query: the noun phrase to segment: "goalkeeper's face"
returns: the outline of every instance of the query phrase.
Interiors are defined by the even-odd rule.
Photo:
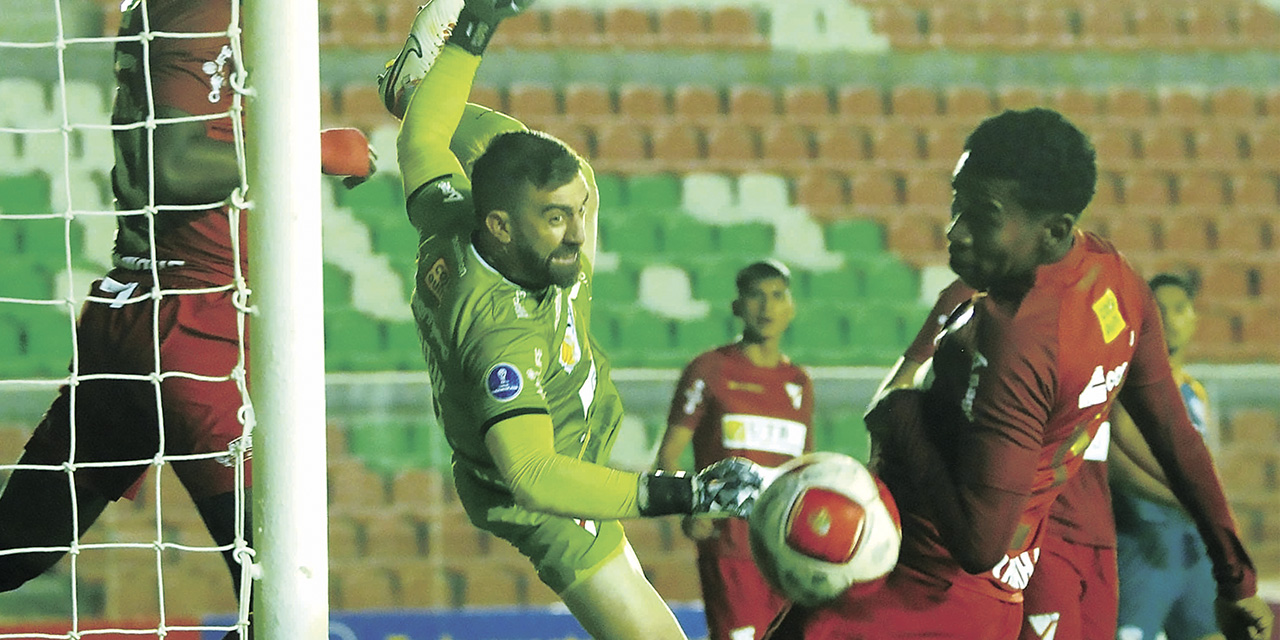
[[[511,248],[513,255],[509,267],[512,272],[503,274],[511,280],[536,290],[552,284],[567,288],[577,280],[581,267],[580,260],[581,248],[585,241],[585,229],[589,191],[584,177],[579,173],[577,177],[561,187],[550,190],[540,190],[530,187],[522,204],[511,216]]]

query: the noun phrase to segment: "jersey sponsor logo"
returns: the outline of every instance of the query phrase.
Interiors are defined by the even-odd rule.
[[[1028,624],[1036,635],[1041,640],[1054,640],[1058,626],[1060,615],[1059,611],[1040,614],[1027,614],[1027,620]]]
[[[706,382],[702,379],[697,379],[684,391],[685,401],[682,409],[686,415],[692,415],[697,408],[702,403]]]
[[[510,401],[520,393],[523,383],[520,373],[516,367],[507,363],[499,363],[490,368],[486,376],[486,387],[490,396],[500,402]]]
[[[444,290],[450,282],[450,277],[445,260],[442,258],[438,258],[422,277],[422,282],[428,291],[433,294],[438,304],[442,299]]]
[[[976,398],[976,394],[981,378],[982,371],[989,365],[988,360],[980,353],[975,350],[972,361],[968,385],[965,393],[961,401],[961,407],[967,419],[971,422],[974,420],[973,407]]]
[[[808,428],[802,423],[779,418],[745,414],[725,414],[722,419],[722,444],[727,449],[740,449],[776,453],[797,456],[803,453]]]
[[[1040,549],[1038,547],[1021,553],[1016,556],[1006,556],[992,569],[992,575],[998,580],[1014,589],[1021,590],[1025,588],[1035,570],[1035,564],[1038,560]]]
[[[453,202],[458,202],[463,200],[463,195],[452,186],[451,181],[444,180],[437,183],[440,191],[443,197],[442,201],[446,203]]]
[[[1110,431],[1111,426],[1108,420],[1101,423],[1097,433],[1083,453],[1083,459],[1087,461],[1106,461],[1109,449]]]
[[[1092,309],[1097,317],[1105,342],[1109,344],[1128,326],[1119,309],[1118,301],[1112,290],[1108,288],[1099,299],[1092,304]]]
[[[799,410],[803,400],[803,386],[795,383],[784,383],[784,389],[790,399],[794,409]]]
[[[571,373],[575,365],[581,360],[582,354],[581,344],[577,334],[575,316],[572,305],[568,305],[568,310],[565,334],[559,349],[559,363],[567,373]]]
[[[1108,399],[1108,394],[1122,383],[1128,362],[1126,361],[1109,372],[1104,372],[1102,364],[1096,367],[1089,382],[1078,398],[1078,408],[1083,409],[1105,403]]]

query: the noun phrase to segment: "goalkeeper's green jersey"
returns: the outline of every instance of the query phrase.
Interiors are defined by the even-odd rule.
[[[504,278],[478,254],[471,240],[475,224],[469,180],[455,173],[426,183],[414,195],[408,211],[420,237],[416,282],[412,303],[432,383],[435,411],[453,451],[455,473],[468,473],[506,490],[484,441],[488,428],[508,418],[533,413],[549,413],[554,427],[556,452],[589,462],[606,463],[623,412],[620,397],[610,378],[607,361],[590,335],[591,265],[583,252],[583,268],[575,284],[567,288],[552,285],[541,291],[530,291]]]

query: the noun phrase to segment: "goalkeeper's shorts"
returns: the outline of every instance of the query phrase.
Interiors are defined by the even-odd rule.
[[[622,552],[628,544],[621,523],[616,520],[590,521],[530,511],[516,504],[512,494],[485,481],[477,479],[455,465],[455,484],[459,498],[473,524],[509,542],[532,562],[541,580],[559,595],[594,574],[599,568]]]

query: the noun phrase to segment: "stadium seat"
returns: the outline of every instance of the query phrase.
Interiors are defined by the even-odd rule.
[[[374,609],[385,609],[395,607],[396,595],[391,571],[383,567],[352,563],[335,567],[333,583],[330,587],[334,608],[338,610],[355,611]]]
[[[899,205],[905,204],[905,181],[900,175],[890,171],[876,170],[872,171],[860,171],[852,174],[850,180],[851,200],[858,212],[880,218],[889,211],[898,211]]]
[[[593,276],[593,299],[596,304],[620,306],[634,304],[637,299],[638,275],[634,267],[624,260],[617,269],[609,270],[596,270]],[[612,249],[612,245],[601,245],[608,246]]]
[[[1151,169],[1168,169],[1177,170],[1186,166],[1190,153],[1189,131],[1179,126],[1164,125],[1147,128],[1139,132],[1139,142],[1144,166]]]
[[[838,88],[836,94],[836,112],[842,119],[859,124],[866,124],[870,121],[882,118],[888,109],[884,96],[878,88],[865,85],[847,85]]]
[[[925,157],[923,133],[915,126],[906,122],[901,123],[888,123],[873,130],[871,136],[872,156],[879,167],[901,170],[906,170],[919,165]]]
[[[756,15],[748,8],[729,5],[724,5],[710,10],[708,18],[708,35],[711,46],[723,49],[765,49],[769,42],[761,32]]]
[[[614,111],[610,89],[605,85],[597,83],[586,83],[576,82],[564,87],[562,97],[564,115],[580,122],[584,120],[598,121],[607,119],[613,115]]]
[[[1231,204],[1230,182],[1224,175],[1195,169],[1190,169],[1176,174],[1173,181],[1174,191],[1173,200],[1179,208],[1221,209]]]
[[[740,84],[729,87],[727,104],[728,114],[735,122],[756,125],[774,121],[778,114],[778,106],[777,95],[772,88],[763,85],[745,84]]]
[[[1052,91],[1049,96],[1049,106],[1078,124],[1090,120],[1101,113],[1101,101],[1098,95],[1088,89],[1084,88],[1071,86],[1072,87],[1062,87]]]
[[[1114,86],[1107,89],[1103,95],[1103,111],[1108,117],[1139,120],[1151,117],[1155,114],[1154,102],[1151,95],[1144,89],[1131,86]]]
[[[362,461],[352,458],[346,459],[331,459],[328,464],[329,496],[329,503],[334,511],[352,513],[381,507],[385,502],[385,489],[382,478],[369,469]]]
[[[672,94],[672,114],[679,119],[697,123],[705,123],[716,119],[725,113],[721,95],[716,89],[704,85],[682,84],[675,87]]]
[[[849,204],[848,184],[843,174],[834,171],[822,170],[811,170],[805,172],[795,181],[795,203],[806,208],[812,218],[832,218],[841,210]],[[837,213],[832,213],[834,209]]]
[[[1047,107],[1048,98],[1044,91],[1036,87],[1020,86],[1000,86],[995,90],[995,112],[1006,110],[1023,110],[1035,107]]]
[[[767,256],[773,252],[775,236],[775,229],[773,225],[762,222],[741,222],[720,227],[720,244],[722,251],[730,251],[743,256]]]
[[[1164,88],[1156,91],[1156,107],[1160,120],[1168,124],[1178,124],[1196,123],[1205,117],[1206,110],[1206,103],[1204,98],[1200,93],[1180,88]]]
[[[1230,411],[1227,420],[1223,426],[1223,445],[1238,444],[1249,446],[1254,446],[1260,443],[1266,443],[1275,442],[1280,436],[1280,417],[1275,410],[1258,407],[1242,407]]]
[[[398,606],[406,608],[439,608],[453,605],[446,578],[438,565],[429,560],[401,559],[392,567],[399,589]]]
[[[574,6],[560,6],[548,9],[547,34],[553,34],[555,39],[560,42],[572,42],[579,46],[585,46],[589,47],[599,45],[602,41],[602,27],[599,14],[595,10]]]
[[[33,172],[25,174],[0,176],[0,213],[13,215],[24,214],[39,214],[52,212],[50,178],[44,173]],[[13,224],[13,221],[3,220],[3,224]]]
[[[883,253],[885,249],[884,231],[880,224],[868,219],[849,219],[834,222],[827,227],[825,233],[826,245],[828,249],[853,256],[870,256]]]
[[[495,49],[504,48],[533,49],[545,46],[549,43],[549,33],[547,24],[548,12],[541,10],[523,11],[515,16],[503,20],[501,29],[496,30],[489,46]]]
[[[994,114],[994,108],[991,94],[983,87],[968,85],[953,85],[944,89],[942,97],[943,101],[945,116],[951,119],[958,119],[966,123],[975,123]]]
[[[625,83],[618,87],[618,115],[624,119],[639,120],[656,120],[665,119],[670,113],[665,90],[660,86],[636,83]]]
[[[862,295],[870,299],[903,302],[916,300],[919,296],[919,277],[915,271],[892,256],[884,256],[879,259],[862,261]]]
[[[913,332],[917,328],[918,318],[924,317],[924,312],[913,313],[904,319],[900,306],[905,303],[910,303],[913,299],[901,299],[892,303],[873,304],[860,306],[850,314],[849,323],[850,342],[855,356],[860,364],[890,365],[903,351],[909,342],[908,331]]]
[[[683,256],[700,256],[707,255],[715,250],[718,245],[718,229],[690,217],[684,217],[678,221],[673,219],[669,224],[658,227],[663,256],[678,259]]]
[[[937,117],[940,113],[940,106],[939,95],[931,88],[913,85],[898,85],[891,88],[889,94],[889,113],[894,116],[895,120],[910,122]]]
[[[676,176],[669,173],[641,173],[628,176],[627,185],[628,200],[630,208],[648,211],[672,211],[678,209],[681,204],[681,180]]]
[[[789,121],[811,125],[828,121],[832,115],[832,106],[831,95],[826,87],[815,85],[790,85],[783,88],[782,97],[782,112]]]
[[[729,316],[723,313],[713,314],[705,318],[681,321],[674,323],[676,349],[688,354],[695,354],[728,343],[735,334],[734,328],[737,323],[729,321]],[[727,291],[732,290],[734,284],[730,281],[718,283]],[[628,523],[628,533],[632,529]]]
[[[724,123],[709,125],[706,129],[707,164],[711,169],[733,171],[742,171],[754,166],[760,158],[759,143],[757,132],[737,124]]]
[[[616,47],[622,47],[644,49],[657,45],[656,18],[649,12],[635,7],[615,6],[604,10],[603,15],[603,36],[606,42]]]
[[[1208,169],[1232,170],[1243,164],[1248,159],[1251,150],[1247,133],[1230,125],[1203,125],[1197,127],[1190,135],[1191,149],[1193,153],[1196,166]]]
[[[1244,211],[1233,211],[1226,215],[1219,216],[1216,221],[1217,235],[1217,245],[1220,250],[1234,255],[1247,255],[1276,249],[1277,232],[1280,232],[1280,219],[1275,216]]]
[[[699,134],[696,128],[687,122],[675,121],[655,124],[652,129],[651,140],[652,158],[674,169],[691,169],[700,165],[705,155],[703,151]]]
[[[1217,248],[1217,227],[1213,216],[1193,212],[1159,217],[1159,250],[1174,252],[1199,252]]]
[[[839,121],[825,125],[816,125],[814,136],[816,159],[821,166],[839,170],[848,170],[852,164],[864,162],[873,158],[870,135],[865,127]]]
[[[651,157],[648,148],[648,142],[645,131],[633,123],[616,121],[607,121],[596,128],[595,151],[592,158],[593,163],[615,170],[627,169],[632,170],[644,164]]]
[[[511,113],[518,114],[522,120],[541,120],[554,119],[562,113],[555,90],[551,87],[543,84],[528,82],[517,82],[508,87],[505,103],[506,109]]]
[[[425,554],[427,541],[424,532],[419,532],[414,522],[394,511],[377,511],[360,516],[364,523],[365,541],[363,552],[364,557],[375,559],[396,560]]]
[[[770,167],[780,170],[801,170],[807,167],[813,154],[809,133],[799,125],[788,123],[780,123],[766,126],[761,133],[761,145],[762,157]]]
[[[706,13],[685,5],[662,6],[657,13],[657,30],[658,42],[662,47],[679,49],[684,48],[700,48],[706,45],[708,27]]]
[[[1259,102],[1257,94],[1250,88],[1238,86],[1228,86],[1211,89],[1208,95],[1208,113],[1216,118],[1222,118],[1248,120],[1256,118],[1259,114]]]
[[[856,298],[848,291],[837,296],[824,296],[814,295],[797,310],[797,315],[787,332],[783,343],[785,351],[791,354],[794,360],[809,366],[838,366],[851,364],[850,335],[850,324],[848,318],[848,304]],[[833,286],[837,292],[841,290]]]
[[[743,172],[737,179],[738,206],[749,214],[763,214],[768,217],[776,218],[789,208],[791,199],[787,180],[783,177],[770,172]]]

